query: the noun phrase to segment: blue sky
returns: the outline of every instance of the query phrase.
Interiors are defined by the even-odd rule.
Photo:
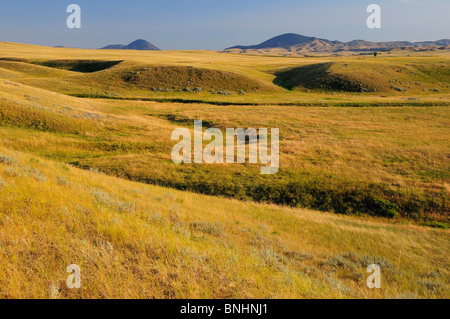
[[[299,0],[151,0],[147,1],[131,0],[126,1],[110,0],[7,0],[0,0],[0,41],[4,41],[46,45],[62,45],[89,48],[96,48],[111,44],[127,44],[136,39],[143,38],[163,49],[203,49],[214,50],[236,45],[245,45],[256,44],[280,34],[291,32],[333,40],[348,41],[356,39],[363,39],[373,41],[386,41],[403,40],[414,41],[450,38],[450,0],[314,0],[307,1]],[[80,5],[82,12],[82,28],[77,30],[66,28],[66,7],[72,3]],[[380,4],[382,11],[382,29],[367,29],[366,22],[367,16],[366,9],[370,3]]]

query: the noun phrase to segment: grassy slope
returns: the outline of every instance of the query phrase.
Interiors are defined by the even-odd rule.
[[[198,195],[135,183],[90,172],[81,171],[73,167],[1,148],[0,173],[0,297],[37,298],[146,298],[246,298],[319,298],[357,298],[407,297],[448,298],[449,264],[447,253],[450,242],[449,231],[428,229],[410,225],[393,225],[381,221],[339,216],[305,210],[255,204]],[[373,261],[382,265],[383,289],[375,291],[366,288],[365,266]],[[74,263],[81,267],[83,290],[65,289],[66,267]]]
[[[272,103],[305,101],[312,104],[384,102],[405,103],[409,93],[389,92],[385,95],[286,91],[227,96],[212,95],[208,93],[160,92],[103,87],[94,76],[26,63],[2,61],[0,65],[0,153],[6,153],[0,164],[0,281],[1,297],[223,297],[449,297],[448,262],[449,232],[407,224],[406,220],[391,221],[330,214],[209,197],[140,184],[79,170],[64,163],[96,168],[131,179],[180,187],[195,179],[192,189],[215,194],[215,184],[239,186],[227,195],[246,198],[246,182],[256,186],[295,182],[304,186],[315,185],[330,195],[336,190],[380,191],[373,184],[396,191],[376,193],[402,200],[414,195],[426,200],[420,203],[426,216],[442,221],[448,219],[448,107],[356,108],[331,108],[272,105],[256,106],[230,106],[81,99],[57,93],[83,92],[108,94],[127,94],[131,97],[139,96],[240,102]],[[175,166],[170,159],[170,134],[175,127],[185,126],[198,117],[218,127],[281,127],[282,169],[277,176],[266,179],[258,174],[258,167],[249,165],[213,166]],[[87,59],[122,60],[126,61],[100,73],[152,64],[194,66],[234,72],[269,84],[274,80],[273,70],[320,62],[329,62],[329,58],[282,58],[239,56],[202,52],[167,52],[161,53],[57,49],[0,43],[0,57],[17,57],[35,60]],[[369,262],[382,263],[385,287],[380,291],[366,290],[364,266]],[[74,291],[65,290],[66,266],[73,263],[82,266],[84,290]],[[448,103],[445,75],[436,81],[444,84],[442,92],[417,92],[424,103]],[[443,57],[421,58],[426,64],[441,63]],[[311,200],[311,194],[299,193],[304,204]],[[441,209],[430,216],[437,204]],[[318,208],[330,210],[329,205]]]
[[[319,89],[335,91],[356,92],[372,92],[385,93],[402,92],[410,94],[427,95],[431,92],[448,92],[450,80],[450,70],[447,59],[400,58],[393,59],[383,59],[347,60],[328,63],[313,64],[277,72],[277,78],[275,82],[290,89]]]
[[[63,60],[69,59],[114,61],[125,60],[120,64],[96,74],[78,74],[74,72],[70,75],[54,78],[38,78],[24,75],[20,82],[34,86],[67,94],[114,97],[121,96],[166,99],[177,98],[189,100],[216,101],[239,103],[293,103],[322,104],[355,103],[359,104],[376,103],[382,104],[391,103],[401,104],[412,103],[416,104],[447,103],[450,97],[448,73],[449,56],[444,51],[441,55],[427,56],[417,54],[407,57],[398,57],[384,56],[376,58],[372,57],[273,57],[237,55],[200,51],[156,51],[146,52],[139,51],[60,49],[4,43],[0,45],[0,58],[9,58],[24,59],[32,61]],[[121,72],[135,72],[156,65],[203,68],[234,73],[238,76],[249,77],[254,81],[260,81],[263,88],[262,92],[240,95],[235,90],[233,95],[225,95],[213,94],[206,90],[201,93],[169,92],[155,92],[149,89],[160,87],[154,83],[147,88],[136,86],[132,87],[120,79]],[[379,89],[377,95],[371,92],[354,94],[343,93],[338,90],[331,95],[325,94],[322,89],[309,92],[284,90],[271,83],[276,79],[275,72],[297,67],[318,64],[326,62],[336,63],[332,71],[354,82],[365,82],[370,87],[374,86]],[[190,87],[188,80],[178,83],[178,77],[174,79],[176,85],[163,85],[162,89],[172,89],[173,86]],[[408,101],[412,96],[421,100]],[[405,91],[399,92],[393,88],[400,88]],[[243,86],[243,91],[249,91]]]
[[[448,133],[448,107],[362,108],[335,108],[280,106],[212,106],[165,103],[78,99],[6,81],[0,83],[0,87],[5,93],[0,102],[0,120],[3,126],[0,130],[0,142],[5,146],[85,167],[94,167],[106,172],[133,180],[191,190],[209,194],[267,201],[291,205],[297,204],[322,210],[344,213],[373,213],[382,216],[371,200],[387,200],[400,206],[402,216],[422,219],[429,218],[448,222],[448,145],[446,137]],[[180,126],[192,127],[193,119],[200,119],[217,127],[278,127],[281,131],[281,170],[276,176],[260,176],[259,165],[215,165],[179,166],[171,163],[170,152],[174,142],[170,141],[171,131]]]

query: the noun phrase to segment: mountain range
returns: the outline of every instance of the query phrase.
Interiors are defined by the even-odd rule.
[[[319,38],[300,35],[292,33],[288,33],[270,39],[258,45],[242,46],[234,46],[226,49],[222,52],[245,53],[281,53],[283,52],[293,54],[322,53],[333,53],[347,51],[352,52],[389,51],[394,49],[407,48],[425,49],[433,47],[446,47],[450,46],[450,39],[446,39],[435,41],[413,42],[404,41],[386,42],[373,42],[362,40],[355,40],[348,42],[333,41]]]
[[[101,48],[102,49],[110,49],[129,50],[147,50],[160,51],[160,49],[151,43],[147,41],[142,39],[139,39],[127,45],[117,44],[109,45],[105,47]]]
[[[450,50],[450,39],[445,39],[434,41],[411,42],[407,41],[376,42],[361,40],[355,40],[347,42],[335,41],[292,33],[287,33],[270,39],[259,44],[246,46],[239,45],[228,48],[221,51],[227,53],[244,53],[285,55],[330,54],[352,53],[383,52],[397,49],[404,50],[424,51],[433,50]],[[151,43],[143,39],[139,39],[127,45],[119,44],[114,44],[106,46],[100,49],[133,50],[147,50],[160,51],[160,49]],[[63,48],[65,46],[57,46]]]

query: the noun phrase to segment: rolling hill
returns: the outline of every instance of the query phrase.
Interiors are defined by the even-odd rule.
[[[0,298],[408,298],[448,298],[449,292],[449,156],[449,59],[448,55],[360,57],[275,57],[225,54],[200,51],[159,51],[62,49],[0,42]],[[273,176],[260,175],[260,164],[175,164],[171,159],[173,130],[182,127],[193,133],[193,120],[202,119],[205,127],[230,128],[280,128],[280,172]],[[367,289],[367,265],[375,263],[382,267],[382,289]],[[76,263],[82,270],[82,290],[66,288],[67,266]]]
[[[229,200],[146,185],[78,169],[70,165],[7,149],[0,139],[0,238],[2,245],[0,252],[0,298],[50,298],[54,299],[101,298],[403,298],[448,298],[448,259],[445,254],[449,244],[448,232],[409,225],[393,225],[385,222],[297,209]],[[383,289],[369,290],[366,285],[366,268],[373,262],[383,266]],[[81,267],[83,289],[67,289],[67,266],[74,263]]]

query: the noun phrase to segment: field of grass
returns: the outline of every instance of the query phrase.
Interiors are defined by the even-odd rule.
[[[449,298],[449,261],[447,255],[450,239],[447,231],[408,225],[394,225],[386,221],[244,202],[188,193],[132,182],[78,169],[72,166],[0,147],[0,298]],[[382,266],[382,290],[369,290],[366,285],[368,275],[364,269],[373,262]],[[66,288],[67,268],[72,263],[81,267],[82,290],[71,290]]]
[[[4,72],[3,78],[8,78],[29,85],[61,93],[89,97],[126,98],[146,98],[170,101],[174,99],[189,101],[215,102],[237,104],[277,104],[332,105],[425,105],[448,104],[450,97],[450,55],[445,52],[439,55],[414,54],[410,56],[381,56],[376,58],[369,56],[343,57],[275,57],[240,55],[200,51],[170,51],[146,52],[138,51],[61,49],[5,43],[0,45],[0,72]],[[312,68],[312,76],[321,79],[318,86],[316,82],[302,89],[298,87],[292,91],[278,86],[280,75],[290,70],[306,66]],[[99,72],[69,72],[71,60],[72,67],[86,61],[96,61],[103,67],[108,63],[121,62]],[[335,88],[323,84],[330,83],[328,78],[351,82],[350,87],[364,87],[366,92],[354,94],[344,86]],[[320,66],[326,63],[331,64],[325,77]],[[164,78],[159,76],[162,67],[171,69]],[[197,75],[203,70],[208,70],[203,78]],[[203,89],[198,92],[188,92],[200,87]],[[53,68],[46,68],[42,65],[49,65]]]
[[[16,86],[4,81],[0,86],[6,92],[0,101],[1,111],[0,143],[14,149],[29,152],[84,168],[95,168],[109,174],[141,182],[208,194],[276,203],[348,214],[370,214],[386,217],[392,215],[391,204],[397,206],[393,214],[427,223],[433,221],[448,223],[449,170],[448,165],[449,146],[447,137],[449,132],[448,107],[442,106],[416,107],[369,107],[347,108],[343,107],[257,106],[218,106],[214,105],[79,99],[21,85]],[[171,132],[179,126],[192,128],[194,119],[202,119],[206,124],[223,129],[230,127],[280,128],[280,172],[273,176],[261,176],[258,165],[175,165],[169,155],[175,143],[170,140]]]
[[[59,49],[0,42],[0,244],[0,297],[109,298],[319,298],[393,298],[398,297],[449,298],[449,264],[450,120],[450,56],[446,54],[429,56],[335,57],[267,57],[196,51],[140,52],[136,51]],[[203,119],[205,128],[280,128],[280,169],[277,175],[261,176],[259,164],[175,165],[171,159],[171,132],[180,126],[193,130],[193,120]],[[373,262],[383,266],[383,290],[367,290],[365,267]],[[66,266],[76,263],[83,271],[83,290],[75,291],[65,289]]]

